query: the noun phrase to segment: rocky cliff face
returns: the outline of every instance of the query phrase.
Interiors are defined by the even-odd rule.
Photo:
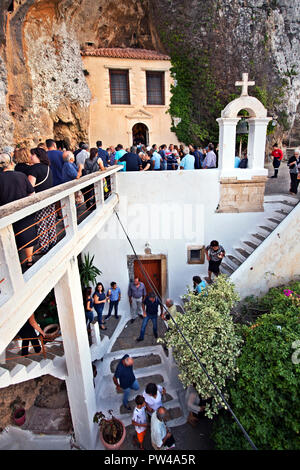
[[[51,137],[68,139],[71,144],[87,138],[89,115],[90,92],[86,82],[79,50],[89,43],[99,47],[137,47],[155,49],[165,52],[172,52],[168,40],[179,32],[184,39],[180,46],[200,55],[206,50],[209,58],[207,66],[211,69],[225,102],[230,93],[235,92],[234,83],[245,70],[269,96],[280,88],[282,77],[287,81],[284,91],[286,98],[283,103],[274,103],[272,111],[286,117],[285,129],[295,124],[292,139],[299,140],[299,99],[300,93],[299,56],[299,30],[300,6],[297,0],[130,0],[121,2],[106,0],[1,0],[0,12],[0,145],[23,142],[32,145]]]

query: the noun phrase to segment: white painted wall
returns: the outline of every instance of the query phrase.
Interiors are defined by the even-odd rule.
[[[177,302],[186,291],[186,285],[192,285],[192,277],[196,275],[207,276],[207,262],[203,265],[187,265],[187,245],[208,245],[212,239],[217,239],[228,251],[234,246],[240,246],[240,240],[246,240],[248,232],[253,232],[258,225],[264,222],[266,217],[271,216],[272,204],[266,205],[266,212],[259,213],[221,214],[215,212],[219,201],[219,170],[145,172],[118,173],[118,193],[120,197],[119,216],[131,238],[137,254],[144,255],[145,243],[149,243],[153,254],[165,254],[167,258],[168,280],[167,294]],[[118,223],[114,214],[108,223],[89,244],[85,251],[95,255],[94,263],[103,273],[99,279],[107,289],[111,281],[116,281],[122,290],[123,296],[120,306],[120,311],[128,310],[127,291],[129,280],[126,256],[134,254]],[[169,218],[172,214],[177,223],[168,237]],[[187,219],[184,225],[185,215]]]
[[[234,283],[238,292],[242,298],[252,295],[259,296],[267,292],[270,288],[288,283],[292,279],[300,279],[300,247],[299,243],[300,237],[300,203],[293,210],[276,228],[238,269],[231,275],[231,279]]]

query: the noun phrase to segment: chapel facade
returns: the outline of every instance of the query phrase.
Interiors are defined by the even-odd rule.
[[[175,133],[171,131],[172,121],[168,112],[171,95],[171,85],[174,83],[170,72],[171,64],[169,56],[150,50],[126,48],[102,48],[94,49],[90,48],[82,52],[82,56],[86,77],[92,96],[90,111],[89,141],[92,146],[100,139],[103,143],[103,148],[120,143],[126,148],[141,143],[145,145],[178,143]]]

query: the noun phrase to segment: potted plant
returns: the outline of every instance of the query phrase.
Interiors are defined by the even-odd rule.
[[[84,260],[79,262],[79,266],[80,276],[82,287],[83,289],[90,286],[90,283],[95,286],[97,277],[103,273],[94,265],[93,266],[94,256],[90,257],[89,253],[86,255],[84,255]]]
[[[25,402],[24,402],[19,398],[21,397],[17,397],[17,399],[13,401],[10,405],[10,407],[12,411],[12,417],[13,421],[16,425],[21,426],[25,423],[26,417],[26,412],[24,406],[25,406]]]
[[[126,430],[123,422],[119,420],[112,415],[113,411],[109,409],[110,418],[106,418],[102,412],[96,412],[94,416],[93,421],[99,425],[100,431],[100,439],[106,449],[113,450],[119,449],[124,441],[126,434]]]
[[[24,408],[20,408],[16,409],[13,415],[14,421],[18,426],[22,426],[25,422],[26,418],[26,412]]]
[[[51,325],[47,325],[43,330],[46,336],[45,337],[46,340],[51,341],[52,341],[57,338],[60,334],[60,328],[59,324],[49,324]]]

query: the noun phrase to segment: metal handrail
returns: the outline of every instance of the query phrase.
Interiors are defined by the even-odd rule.
[[[37,353],[32,353],[25,355],[16,355],[13,357],[7,358],[5,359],[6,361],[13,360],[17,358],[22,358],[31,356],[35,355],[39,355],[43,354],[45,360],[46,358],[46,352],[45,348],[44,337],[41,335],[38,336],[33,338],[25,338],[17,337],[12,341],[23,340],[21,341],[26,340],[31,341],[37,339],[40,341],[41,345],[41,352]],[[7,348],[6,351],[12,351],[18,349],[19,351],[20,347],[14,347],[12,348]],[[22,349],[28,346],[21,346],[21,350]]]
[[[45,360],[46,358],[46,354],[47,354],[45,346],[45,342],[51,342],[51,344],[55,343],[60,344],[64,343],[62,342],[64,341],[55,339],[52,340],[46,337],[45,338],[41,335],[37,336],[39,337],[31,338],[26,338],[16,337],[12,340],[14,341],[21,340],[28,340],[30,341],[34,339],[38,339],[41,343],[41,352],[37,353],[32,353],[25,355],[14,355],[14,357],[10,357],[5,359],[6,361],[13,360],[17,358],[22,358],[36,355],[40,355],[43,354]],[[12,348],[6,348],[6,351],[12,351],[16,349],[20,350],[20,347],[14,347]],[[23,346],[21,346],[22,350]]]

